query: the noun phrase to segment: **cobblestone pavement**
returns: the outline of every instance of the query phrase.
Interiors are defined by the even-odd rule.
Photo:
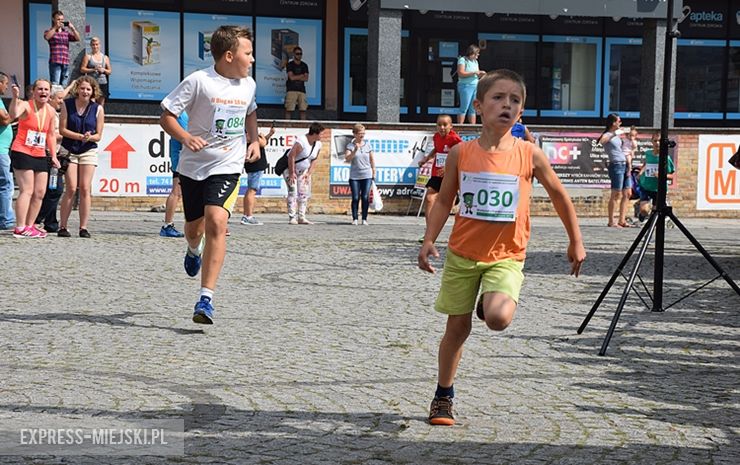
[[[589,256],[579,279],[567,276],[566,236],[557,218],[535,218],[520,306],[513,325],[502,333],[491,333],[476,319],[456,381],[458,426],[430,427],[425,420],[436,380],[436,353],[445,318],[431,310],[441,276],[422,273],[415,265],[423,222],[411,217],[372,216],[370,227],[350,226],[345,216],[314,216],[314,226],[289,226],[283,215],[264,215],[265,226],[242,226],[233,217],[227,257],[215,298],[216,318],[214,326],[196,326],[190,320],[200,281],[186,276],[181,266],[185,240],[159,238],[161,214],[94,212],[90,227],[92,239],[50,237],[44,240],[15,239],[7,231],[0,233],[2,300],[0,318],[0,425],[67,421],[112,422],[118,419],[184,419],[185,456],[168,457],[82,456],[0,456],[0,463],[345,464],[740,464],[740,299],[721,278],[664,313],[651,313],[632,294],[605,357],[597,354],[625,282],[621,278],[582,335],[575,332],[639,230],[613,230],[594,218],[581,221]],[[667,230],[665,300],[666,304],[717,275],[675,228]],[[737,220],[692,220],[684,223],[735,279],[740,281],[740,224]],[[652,260],[649,254],[641,274],[652,282]]]

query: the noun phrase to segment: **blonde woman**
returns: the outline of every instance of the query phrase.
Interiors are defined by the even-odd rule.
[[[15,238],[44,238],[48,233],[35,227],[35,220],[39,212],[47,187],[49,164],[46,153],[50,154],[51,165],[57,168],[61,167],[56,155],[56,132],[55,128],[56,112],[48,103],[51,90],[51,83],[43,78],[34,82],[29,100],[25,101],[20,100],[20,88],[15,83],[12,88],[12,98],[8,112],[11,119],[19,118],[17,134],[11,146],[11,163],[19,189],[19,193],[16,203],[16,227],[13,234]]]
[[[349,180],[352,196],[351,208],[352,214],[352,225],[358,225],[358,205],[362,200],[362,225],[368,225],[369,195],[371,185],[375,175],[375,171],[374,154],[372,148],[365,140],[365,127],[360,123],[353,125],[353,133],[354,137],[350,143],[346,146],[345,153],[345,161],[350,162],[350,173]]]
[[[108,89],[108,78],[112,71],[109,57],[102,53],[99,37],[92,37],[90,43],[91,53],[84,56],[80,67],[80,73],[93,77],[97,82],[100,89],[100,92],[95,101],[100,105],[103,106],[109,94]]]
[[[64,101],[62,108],[60,122],[60,132],[63,136],[62,147],[69,152],[70,163],[65,176],[65,190],[61,203],[61,217],[58,237],[71,237],[67,228],[75,192],[79,187],[79,211],[80,223],[79,236],[85,238],[91,237],[87,227],[91,205],[91,194],[93,174],[98,163],[97,144],[101,139],[104,125],[104,112],[102,107],[94,101],[99,95],[100,91],[96,80],[88,75],[78,78],[73,87],[71,93],[73,97]]]

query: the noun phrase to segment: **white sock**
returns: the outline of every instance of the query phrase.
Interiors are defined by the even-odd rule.
[[[202,287],[200,291],[200,297],[208,297],[210,300],[212,304],[213,301],[213,295],[214,291],[210,289],[203,287]]]

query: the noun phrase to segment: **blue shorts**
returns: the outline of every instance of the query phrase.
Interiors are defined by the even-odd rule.
[[[630,175],[626,167],[626,163],[609,163],[608,168],[608,172],[611,183],[611,189],[620,191],[624,189],[630,189],[632,186]]]
[[[247,173],[247,189],[251,189],[257,191],[259,190],[260,182],[263,171],[260,171],[255,172]]]

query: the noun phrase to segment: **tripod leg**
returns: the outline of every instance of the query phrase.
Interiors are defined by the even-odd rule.
[[[718,263],[711,256],[698,241],[678,219],[672,212],[668,212],[667,214],[674,223],[681,231],[684,235],[714,268],[738,295],[740,295],[740,288],[730,277]]]
[[[627,284],[623,292],[616,310],[602,345],[599,355],[605,355],[607,348],[616,326],[636,276],[638,272],[645,254],[648,247],[659,218],[662,219],[657,211],[654,211],[646,228],[647,235],[638,254],[635,264],[628,278]]]
[[[653,211],[650,216],[646,224],[635,239],[627,252],[594,304],[577,331],[577,334],[581,334],[585,329],[588,324],[603,300],[622,271],[631,257],[637,247],[647,232],[653,228],[654,218],[657,214],[657,211]]]

